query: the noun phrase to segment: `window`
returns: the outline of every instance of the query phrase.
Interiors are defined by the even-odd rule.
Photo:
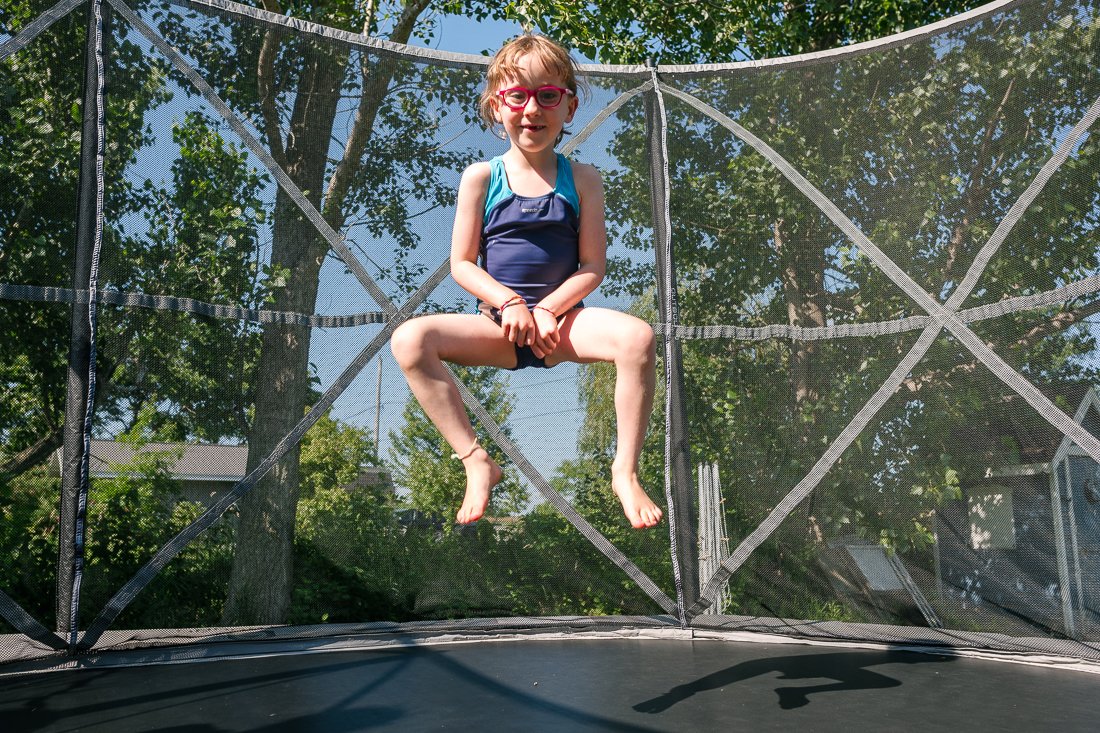
[[[968,510],[972,548],[978,550],[999,550],[1014,549],[1016,545],[1013,512],[1012,489],[1001,486],[989,486],[970,492],[968,500]]]

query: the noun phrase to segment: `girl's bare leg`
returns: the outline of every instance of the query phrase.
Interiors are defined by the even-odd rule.
[[[455,518],[459,524],[473,523],[483,515],[490,499],[492,487],[501,480],[502,471],[484,448],[476,445],[476,435],[466,413],[460,394],[443,361],[469,366],[512,367],[516,361],[514,345],[503,338],[501,328],[482,315],[439,314],[412,319],[399,326],[391,340],[391,349],[421,407],[458,456],[462,457],[467,483],[463,502]]]
[[[584,363],[599,361],[613,362],[616,367],[615,401],[617,446],[612,468],[612,488],[622,504],[625,515],[635,528],[654,527],[662,519],[662,512],[641,486],[637,473],[645,434],[652,409],[655,384],[655,339],[651,327],[643,321],[627,314],[599,308],[586,308],[570,313],[561,326],[562,339],[557,351],[547,359],[548,365],[566,360]]]

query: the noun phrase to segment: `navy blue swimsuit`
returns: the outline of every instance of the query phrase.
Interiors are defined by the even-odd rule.
[[[480,250],[482,266],[497,281],[515,291],[531,307],[555,290],[579,268],[579,199],[574,183],[571,164],[565,156],[558,152],[555,188],[544,196],[532,197],[517,196],[509,187],[503,161],[499,156],[490,161],[491,172],[485,203]],[[529,366],[545,367],[543,360],[535,356],[529,346],[517,346],[517,369]],[[479,310],[500,323],[500,311],[486,303],[478,302]]]

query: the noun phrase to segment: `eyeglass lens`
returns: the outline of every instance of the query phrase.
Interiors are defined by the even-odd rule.
[[[548,86],[533,90],[537,104],[542,107],[552,108],[560,104],[563,92],[557,88]],[[530,97],[531,90],[520,88],[514,88],[505,91],[504,98],[508,105],[514,107],[522,107],[526,105]]]

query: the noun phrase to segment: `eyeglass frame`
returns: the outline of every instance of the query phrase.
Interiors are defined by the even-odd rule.
[[[553,109],[558,107],[567,96],[576,94],[571,89],[559,87],[555,85],[544,85],[535,89],[531,89],[520,86],[516,86],[501,90],[496,93],[500,98],[503,105],[514,111],[520,111],[526,108],[531,99],[535,99],[536,105],[543,109]],[[554,105],[546,105],[540,102],[538,96],[538,92],[547,89],[553,89],[562,95]],[[505,97],[506,94],[515,91],[521,91],[525,92],[527,96],[523,103],[519,105],[510,104]]]

